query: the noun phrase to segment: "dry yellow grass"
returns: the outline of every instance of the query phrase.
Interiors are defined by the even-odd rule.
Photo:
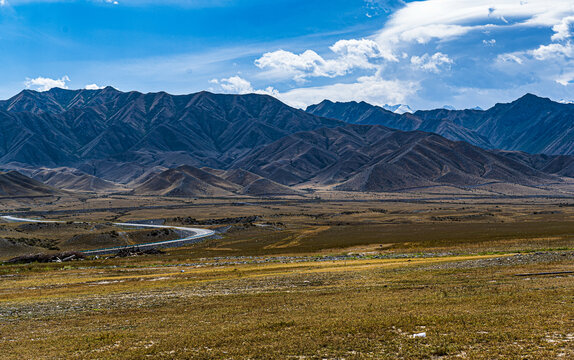
[[[574,270],[571,253],[563,263],[559,254],[544,262],[516,263],[497,256],[482,256],[418,259],[364,260],[278,264],[238,265],[198,268],[124,268],[49,270],[19,267],[22,272],[2,283],[0,309],[0,329],[3,358],[139,359],[150,358],[256,358],[269,359],[297,357],[320,358],[399,358],[418,359],[438,357],[480,359],[529,357],[541,359],[573,356],[572,321],[574,276],[516,277],[517,273],[557,270]],[[413,333],[426,332],[427,338],[412,338]]]
[[[560,199],[448,200],[416,202],[344,201],[257,201],[253,199],[163,199],[112,195],[104,198],[62,199],[48,204],[34,199],[35,208],[52,212],[49,218],[97,222],[166,218],[189,217],[202,220],[258,215],[257,225],[237,223],[219,238],[191,246],[170,250],[161,255],[58,263],[0,266],[0,359],[404,359],[537,359],[574,358],[574,277],[570,274],[520,277],[516,274],[574,270],[574,207]],[[71,237],[76,230],[47,229],[17,233],[21,235],[51,239]],[[129,208],[124,210],[75,212],[67,210],[100,209],[104,206]],[[2,224],[0,235],[14,233],[15,224]],[[401,194],[388,194],[386,199],[398,199]],[[341,254],[368,254],[353,258]],[[425,338],[411,336],[425,331]]]

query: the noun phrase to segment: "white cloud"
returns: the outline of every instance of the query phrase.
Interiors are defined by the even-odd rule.
[[[411,64],[420,69],[431,72],[438,73],[441,71],[441,68],[447,67],[452,64],[453,64],[453,60],[448,57],[447,55],[440,52],[438,52],[431,56],[426,53],[422,56],[415,56],[411,57]]]
[[[415,82],[395,80],[386,80],[382,78],[379,71],[375,75],[360,77],[353,83],[337,83],[325,86],[307,87],[296,88],[285,92],[280,92],[272,87],[268,87],[264,89],[254,89],[252,85],[249,81],[238,76],[234,76],[226,79],[212,79],[210,83],[217,85],[219,89],[211,89],[215,91],[223,91],[229,93],[236,93],[241,94],[252,93],[270,95],[277,98],[282,101],[291,106],[299,108],[304,108],[309,105],[328,99],[335,101],[364,101],[381,106],[388,103],[399,103],[404,102],[407,97],[416,93],[419,88],[419,84]]]
[[[572,84],[574,81],[574,72],[570,72],[565,74],[560,75],[557,79],[555,79],[556,82],[564,86],[566,86]]]
[[[349,40],[339,40],[329,48],[337,57],[333,59],[326,59],[312,50],[307,50],[300,54],[296,54],[289,51],[281,50],[266,53],[261,57],[255,61],[255,65],[261,69],[267,69],[270,76],[281,78],[292,78],[297,81],[301,82],[310,77],[326,77],[331,78],[345,75],[356,69],[377,69],[380,65],[382,59],[390,61],[399,61],[396,57],[388,52],[383,52],[377,43],[371,40],[365,39],[353,39]]]
[[[482,41],[483,45],[488,46],[495,46],[496,44],[496,39],[492,39],[488,40],[484,40]]]
[[[25,82],[26,89],[27,88],[35,87],[37,91],[44,92],[56,87],[59,88],[68,89],[66,83],[70,81],[69,77],[66,75],[59,79],[53,79],[49,78],[39,77],[33,79],[27,78]]]
[[[3,6],[7,4],[7,1],[5,0],[0,0],[0,6]]]
[[[574,58],[574,44],[569,41],[565,43],[551,43],[547,45],[541,45],[537,48],[529,50],[510,53],[506,53],[498,55],[497,60],[503,62],[515,62],[522,65],[526,60],[533,59],[540,61],[545,61],[549,60],[561,62]],[[566,61],[563,65],[565,67],[571,67]]]
[[[88,90],[97,90],[105,88],[102,86],[98,86],[98,85],[94,83],[95,84],[89,84],[85,86],[85,89]]]
[[[279,99],[292,106],[300,108],[304,108],[309,105],[317,103],[325,99],[329,99],[333,101],[363,101],[382,106],[388,103],[404,103],[407,98],[415,94],[419,89],[419,85],[417,82],[394,80],[386,80],[378,73],[372,76],[359,77],[355,83],[337,83],[323,86],[300,88],[295,89],[282,93],[276,95]]]
[[[521,53],[519,52],[517,53],[507,53],[498,55],[497,60],[497,61],[502,62],[514,62],[518,64],[523,64],[523,59],[520,57]]]
[[[552,41],[560,41],[565,40],[573,36],[572,28],[574,24],[574,16],[569,16],[562,19],[562,21],[558,24],[554,25],[552,30],[556,33],[551,37]]]
[[[422,27],[417,27],[403,31],[400,35],[400,41],[412,42],[415,41],[420,44],[425,44],[434,38],[443,39],[455,38],[464,34],[471,30],[473,28],[458,25],[436,24],[433,24]]]
[[[390,46],[402,42],[413,42],[426,43],[433,39],[448,40],[455,38],[475,30],[484,30],[507,27],[527,26],[532,27],[551,27],[558,26],[555,31],[564,33],[560,25],[566,17],[574,15],[574,8],[571,0],[531,0],[527,1],[507,0],[428,0],[411,2],[396,12],[377,35],[377,40],[381,46]]]
[[[353,39],[349,40],[340,40],[330,47],[330,50],[339,55],[340,59],[351,65],[358,67],[370,68],[372,65],[369,61],[370,59],[381,58],[390,61],[397,61],[397,58],[392,53],[383,51],[375,41],[367,39]]]
[[[265,53],[261,58],[255,60],[255,65],[261,69],[270,69],[272,75],[280,77],[292,77],[299,82],[306,77],[315,76],[330,76],[326,70],[326,62],[322,57],[312,50],[307,50],[300,54],[296,54],[283,50]]]
[[[212,79],[210,82],[214,84],[218,84],[225,92],[240,94],[254,93],[254,90],[250,82],[238,76],[232,76],[232,77],[220,79],[220,80],[216,79]]]
[[[570,58],[574,57],[574,46],[569,42],[565,44],[554,43],[547,45],[542,45],[538,48],[534,50],[529,51],[528,53],[538,60],[542,60],[555,59],[558,57],[565,57]]]
[[[251,83],[247,80],[238,76],[232,76],[232,77],[220,79],[213,79],[208,82],[219,86],[220,90],[227,93],[240,94],[247,94],[252,93],[269,95],[277,97],[278,91],[272,87],[268,87],[265,89],[254,89]]]

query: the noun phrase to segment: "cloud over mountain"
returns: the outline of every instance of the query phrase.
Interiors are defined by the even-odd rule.
[[[26,89],[33,88],[38,91],[47,91],[51,89],[56,87],[64,89],[68,88],[66,84],[70,81],[70,78],[66,75],[58,79],[54,79],[43,77],[32,78],[28,78],[25,82]]]

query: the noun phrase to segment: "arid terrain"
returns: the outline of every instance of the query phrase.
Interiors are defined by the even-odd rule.
[[[91,359],[357,360],[361,359],[448,360],[574,360],[574,0],[358,0],[354,1],[174,0],[0,0],[0,360]]]
[[[541,359],[574,357],[574,182],[571,130],[574,106],[531,95],[485,110],[438,110],[399,114],[362,102],[335,103],[326,101],[302,111],[267,95],[188,94],[124,92],[108,87],[96,90],[52,90],[40,92],[26,90],[0,104],[0,120],[8,130],[0,135],[0,326],[0,350],[6,359],[284,359],[459,359]]]
[[[218,235],[185,247],[163,249],[160,254],[121,257],[105,256],[65,262],[4,264],[0,267],[0,345],[4,358],[56,359],[61,358],[94,359],[239,358],[416,359],[569,358],[574,356],[574,200],[568,192],[505,196],[477,190],[473,192],[445,188],[397,193],[360,194],[317,191],[314,195],[263,199],[240,196],[224,198],[190,198],[76,193],[30,198],[4,198],[2,214],[66,221],[58,224],[1,223],[2,260],[27,253],[53,253],[177,238],[171,231],[117,229],[109,222],[153,220],[157,223],[215,229]]]

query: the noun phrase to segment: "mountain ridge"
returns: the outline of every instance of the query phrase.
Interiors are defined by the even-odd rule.
[[[349,125],[330,129],[321,129],[294,134],[255,150],[242,160],[236,163],[233,167],[241,168],[290,186],[310,184],[323,185],[335,185],[335,189],[358,191],[392,191],[406,188],[444,184],[462,186],[477,185],[492,181],[508,182],[525,185],[532,185],[551,181],[560,182],[559,176],[532,167],[524,163],[531,158],[526,154],[522,159],[494,151],[490,151],[462,142],[454,142],[435,134],[418,131],[404,132],[383,127],[379,125]]]
[[[293,132],[321,127],[342,125],[342,121],[314,116],[300,110],[292,108],[269,96],[252,94],[244,95],[229,95],[204,92],[186,95],[170,95],[164,92],[143,94],[138,92],[122,93],[110,87],[100,90],[71,90],[55,89],[42,93],[27,90],[6,101],[0,103],[0,123],[6,130],[0,137],[0,164],[19,163],[37,166],[78,166],[92,160],[114,159],[122,162],[131,161],[152,166],[159,165],[175,166],[170,160],[177,157],[179,162],[199,166],[223,167],[253,147],[273,141]]]
[[[475,186],[490,181],[510,182],[527,186],[551,182],[574,175],[573,157],[566,155],[533,155],[515,150],[525,140],[532,141],[532,136],[543,137],[537,132],[521,134],[519,130],[532,115],[532,124],[546,123],[557,116],[551,109],[556,109],[560,119],[546,139],[561,131],[553,147],[569,152],[568,116],[574,106],[560,104],[529,94],[509,104],[498,104],[485,111],[439,109],[398,114],[364,102],[335,103],[326,100],[303,111],[288,106],[268,95],[231,95],[206,92],[184,95],[157,93],[124,92],[108,87],[100,90],[75,90],[55,89],[42,93],[27,90],[0,103],[0,122],[5,130],[0,135],[0,166],[22,171],[48,183],[67,190],[90,191],[109,191],[133,189],[134,193],[167,196],[227,196],[240,193],[261,196],[268,194],[298,194],[294,187],[319,186],[340,190],[363,191],[393,191],[405,188],[446,184],[458,186]],[[494,144],[510,144],[508,149],[496,150]]]
[[[336,103],[325,101],[308,107],[307,111],[315,115],[332,117],[350,123],[383,125],[405,131],[418,130],[433,132],[455,141],[466,141],[481,148],[524,151],[534,154],[539,153],[551,155],[574,155],[574,105],[560,103],[528,93],[511,103],[498,103],[487,110],[470,109],[462,110],[435,109],[417,111],[413,114],[393,114],[379,107],[363,102]]]

